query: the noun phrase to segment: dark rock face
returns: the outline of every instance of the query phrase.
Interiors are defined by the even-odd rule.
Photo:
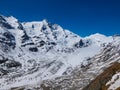
[[[3,22],[1,24],[0,22],[0,26],[3,27],[7,28],[8,29],[14,29],[10,24]]]
[[[47,28],[44,24],[41,29],[42,30],[46,30]]]
[[[48,45],[53,45],[53,46],[58,44],[54,43],[56,42],[48,42]]]
[[[11,25],[7,23],[3,16],[0,16],[0,26],[5,28],[8,29],[14,29]]]
[[[75,44],[75,47],[79,48],[84,47],[85,44],[81,38],[79,42]]]
[[[90,45],[90,41],[88,40],[89,41],[85,41],[81,39],[80,40],[80,41],[74,45],[77,49],[78,48],[86,47]]]
[[[82,38],[79,42],[79,47],[82,47],[84,44]]]
[[[24,34],[22,37],[22,43],[26,43],[24,42],[30,39],[30,37],[26,34],[25,30],[24,32],[23,30]]]
[[[8,71],[3,69],[4,68],[0,68],[0,76],[3,76],[8,74],[9,72]]]
[[[39,47],[41,47],[45,45],[45,40],[44,42],[43,40],[39,42]]]
[[[50,41],[44,42],[46,41],[41,40],[39,43],[38,47],[41,47],[45,45],[53,46],[58,45],[54,42],[48,42]]]
[[[7,21],[3,18],[4,17],[0,15],[0,22],[4,22]]]
[[[24,47],[28,45],[34,45],[34,43],[33,42],[27,43],[26,43],[20,46],[23,47]]]
[[[19,88],[12,88],[9,90],[25,90],[25,88],[23,87]],[[30,90],[32,89],[27,89]]]
[[[43,84],[41,84],[42,89],[45,90],[52,90],[52,87],[48,86],[46,86]]]
[[[37,47],[32,47],[28,49],[33,52],[38,52],[38,51]]]
[[[16,68],[23,66],[21,64],[21,63],[18,62],[14,60],[12,60],[9,58],[3,57],[5,56],[0,55],[0,75],[1,77],[8,74],[9,73],[14,71],[14,70],[18,70]],[[13,69],[13,68],[14,68],[15,69]]]
[[[9,60],[5,58],[1,55],[0,56],[0,64],[5,63],[7,61]]]
[[[6,67],[8,68],[17,67],[21,67],[22,65],[20,63],[13,60],[8,60],[5,64]]]
[[[21,23],[18,22],[19,26],[17,28],[21,30],[24,30],[24,28]]]
[[[9,32],[3,32],[5,33],[0,33],[0,42],[2,46],[3,51],[6,51],[10,49],[11,48],[13,48],[14,49],[16,45],[15,41],[15,37]]]

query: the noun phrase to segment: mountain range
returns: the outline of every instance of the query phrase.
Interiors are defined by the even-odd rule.
[[[0,15],[0,90],[120,90],[120,35],[118,34],[111,36],[106,36],[98,33],[90,35],[91,36],[82,37],[66,29],[64,29],[59,25],[49,22],[46,20],[41,21],[23,22],[19,22],[15,17],[11,16],[6,16]]]

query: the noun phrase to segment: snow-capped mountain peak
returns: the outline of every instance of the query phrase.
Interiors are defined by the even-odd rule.
[[[104,48],[108,48],[108,46],[113,45],[118,45],[120,41],[120,37],[119,36],[115,37],[111,36],[107,36],[100,34],[95,34],[85,37],[81,37],[78,35],[68,30],[64,29],[59,25],[50,23],[46,20],[40,21],[24,22],[20,22],[15,18],[13,16],[7,17],[0,15],[0,77],[0,89],[4,90],[8,89],[12,87],[16,87],[25,85],[30,84],[34,84],[42,81],[48,79],[54,78],[58,76],[68,75],[77,67],[83,65],[83,66],[88,65],[91,59],[89,59],[100,53]]]
[[[15,17],[11,16],[6,17],[2,15],[0,15],[0,25],[2,28],[13,29],[22,29],[23,31],[23,28],[21,24]]]

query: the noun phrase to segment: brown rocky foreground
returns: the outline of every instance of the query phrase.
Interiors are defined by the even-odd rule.
[[[107,85],[106,84],[110,79],[111,81],[112,76],[115,74],[117,73],[115,72],[120,72],[120,63],[116,62],[114,63],[109,67],[102,73],[93,80],[89,85],[82,89],[83,90],[108,90],[108,89],[110,85],[105,86]],[[120,87],[116,89],[116,90],[120,90]]]

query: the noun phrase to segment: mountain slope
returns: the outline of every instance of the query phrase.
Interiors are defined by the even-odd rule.
[[[120,85],[119,81],[117,85],[116,83],[115,85],[115,81],[117,83],[117,80],[120,81],[119,78],[119,73],[117,72],[120,72],[120,63],[116,62],[117,63],[113,63],[113,65],[112,65],[108,68],[105,70],[103,70],[105,71],[101,74],[87,86],[82,90],[115,90],[120,87],[120,86],[119,83]],[[109,80],[113,78],[114,77],[113,81],[114,79],[114,82],[112,82]],[[109,81],[111,82],[108,82]]]
[[[57,85],[62,88],[59,90],[70,90],[73,85],[66,84],[66,82],[70,83],[72,82],[71,80],[75,81],[79,87],[76,87],[76,90],[84,87],[101,72],[96,72],[99,70],[103,71],[102,67],[103,68],[107,68],[111,62],[114,62],[118,60],[109,60],[109,58],[113,58],[114,57],[114,53],[117,53],[119,49],[119,45],[120,37],[119,35],[113,36],[109,36],[109,37],[99,34],[94,34],[87,37],[81,37],[73,33],[68,30],[64,29],[60,26],[56,24],[51,23],[46,20],[41,21],[25,22],[21,23],[15,18],[11,16],[10,17],[6,17],[2,15],[0,15],[0,89],[4,90],[24,86],[30,87],[30,85],[36,85],[36,87],[42,85],[40,88],[45,87],[46,83],[48,83],[48,87],[51,82],[55,88]],[[67,78],[69,78],[64,82],[60,82]],[[79,75],[77,75],[81,72],[83,74]],[[80,83],[78,80],[82,81],[84,81]],[[31,87],[32,89],[35,88],[35,87]],[[76,77],[79,78],[79,79],[74,78]],[[59,86],[58,84],[55,84],[59,82]],[[98,58],[103,58],[103,61],[102,59]],[[108,59],[107,61],[105,60]],[[89,67],[90,69],[87,68]],[[89,73],[92,72],[94,73]]]
[[[93,80],[95,79],[95,81],[92,82],[94,83],[89,84],[92,86],[87,87],[84,89],[82,90],[102,90],[102,85],[108,84],[107,83],[111,78],[113,75],[117,73],[118,70],[119,72],[119,63],[115,64],[112,67],[111,65],[115,62],[120,62],[120,45],[117,38],[117,41],[111,44],[108,44],[99,54],[94,56],[94,57],[87,59],[88,63],[88,64],[85,65],[83,64],[75,68],[71,74],[67,76],[64,76],[60,77],[50,80],[45,80],[42,84],[42,88],[44,88],[49,87],[54,89],[52,90],[80,90],[86,86]],[[107,72],[105,71],[110,65],[112,68],[107,70]],[[96,79],[95,78],[98,76],[98,78]],[[59,87],[59,89],[55,89],[57,88]],[[100,73],[104,72],[103,73],[103,74]],[[116,86],[119,87],[119,86],[120,85]],[[114,90],[116,89],[111,89]],[[108,80],[107,78],[108,76]],[[119,79],[118,80],[119,82]]]

